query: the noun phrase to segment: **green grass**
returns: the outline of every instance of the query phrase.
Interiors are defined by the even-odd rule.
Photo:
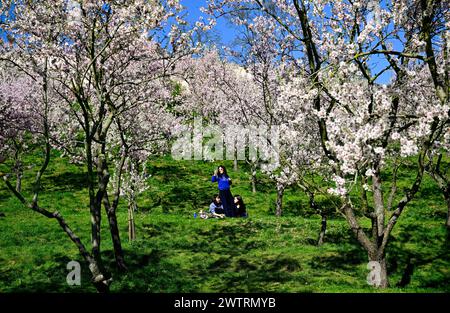
[[[193,219],[193,213],[208,206],[217,186],[210,182],[210,176],[219,162],[175,161],[168,157],[160,157],[149,160],[148,170],[151,176],[148,181],[150,187],[139,199],[139,211],[136,215],[137,239],[133,244],[127,241],[127,220],[126,203],[122,201],[118,211],[118,218],[126,260],[129,270],[126,274],[117,273],[114,268],[114,258],[105,214],[102,223],[102,249],[105,266],[112,272],[114,281],[111,287],[113,292],[450,292],[450,253],[444,222],[446,214],[445,204],[436,186],[426,177],[418,197],[406,209],[395,228],[387,253],[391,287],[386,290],[378,290],[366,285],[367,268],[367,255],[355,240],[344,219],[335,214],[329,221],[325,244],[319,247],[315,245],[320,227],[320,216],[308,214],[307,199],[297,188],[287,188],[285,196],[285,216],[278,218],[273,216],[276,195],[274,185],[259,173],[258,193],[252,194],[248,171],[243,163],[235,173],[229,160],[223,162],[233,180],[232,193],[242,195],[247,204],[250,217],[246,219],[207,220]],[[89,281],[90,275],[76,248],[56,223],[22,206],[6,189],[3,183],[0,187],[0,209],[6,216],[0,219],[0,292],[96,292]],[[43,207],[61,212],[71,227],[89,248],[90,222],[84,168],[69,163],[56,153],[44,178],[40,203]],[[82,285],[70,287],[66,284],[67,264],[71,259],[82,262]],[[414,267],[410,282],[403,288],[396,287],[409,262],[413,263]],[[25,194],[29,195],[36,167],[26,172],[24,183]],[[399,180],[400,189],[407,186],[413,175],[405,170]],[[38,163],[38,157],[26,159],[27,164]],[[6,165],[2,165],[0,171],[7,171]]]

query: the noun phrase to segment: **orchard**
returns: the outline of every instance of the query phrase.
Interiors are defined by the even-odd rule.
[[[57,1],[0,1],[0,213],[1,237],[0,276],[9,275],[0,284],[0,292],[35,291],[81,291],[192,292],[389,292],[449,292],[450,176],[450,2],[434,0],[376,1],[238,0],[86,1],[63,0]],[[81,287],[66,285],[66,264],[73,259],[82,263]],[[30,282],[22,282],[20,277],[36,265],[45,269]],[[225,32],[232,38],[227,41],[220,38]]]

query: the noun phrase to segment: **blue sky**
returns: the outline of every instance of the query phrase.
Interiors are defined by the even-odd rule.
[[[188,12],[188,21],[193,22],[197,21],[200,16],[202,16],[206,19],[207,16],[200,11],[201,6],[206,7],[206,0],[180,0],[180,3],[185,6]],[[227,22],[225,18],[219,18],[217,21],[217,25],[215,26],[215,30],[220,37],[223,44],[228,44],[232,42],[236,34],[236,30]]]

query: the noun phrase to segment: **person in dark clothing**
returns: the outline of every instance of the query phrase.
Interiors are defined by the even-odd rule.
[[[231,178],[228,175],[225,166],[220,165],[214,173],[211,179],[212,182],[218,182],[219,194],[226,217],[235,217],[233,198],[230,189],[232,182]]]
[[[235,207],[236,217],[248,217],[246,207],[241,196],[239,195],[235,195],[234,197],[234,201]]]

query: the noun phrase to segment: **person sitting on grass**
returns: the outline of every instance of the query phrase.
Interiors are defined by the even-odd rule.
[[[214,217],[222,218],[225,216],[225,212],[221,202],[220,196],[217,194],[215,195],[214,196],[212,202],[210,205],[209,210],[213,218]]]
[[[235,211],[236,217],[248,217],[246,207],[241,196],[239,195],[235,195],[234,197]]]

